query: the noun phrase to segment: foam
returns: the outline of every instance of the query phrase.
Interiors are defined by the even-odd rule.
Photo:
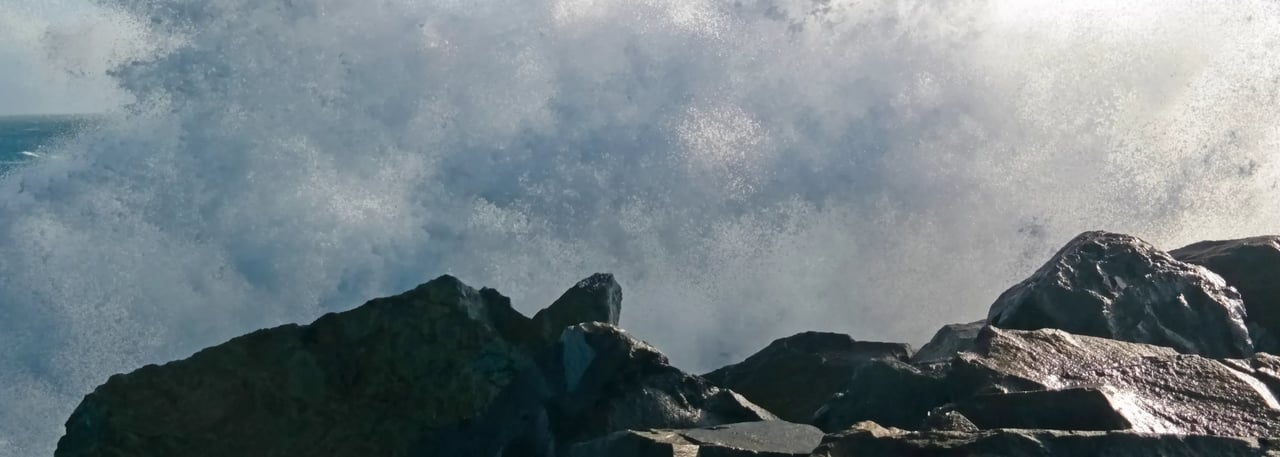
[[[613,271],[626,291],[622,324],[693,371],[737,360],[777,338],[802,330],[840,331],[859,338],[922,342],[940,325],[982,317],[991,301],[1077,233],[1091,228],[1131,232],[1169,249],[1191,241],[1273,232],[1280,217],[1274,198],[1277,170],[1280,15],[1274,2],[1111,2],[989,1],[559,1],[115,0],[105,3],[158,44],[111,71],[133,102],[120,116],[0,179],[0,386],[0,404],[31,405],[0,412],[0,453],[48,454],[75,402],[110,374],[177,357],[258,327],[310,319],[450,273],[473,285],[497,287],[530,313],[593,271]]]

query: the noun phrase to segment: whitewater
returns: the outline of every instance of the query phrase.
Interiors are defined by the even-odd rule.
[[[922,342],[942,324],[980,319],[994,298],[1081,230],[1100,229],[1132,233],[1167,249],[1202,239],[1277,233],[1280,225],[1280,3],[1262,0],[1220,1],[811,0],[100,0],[98,33],[110,35],[102,70],[128,101],[86,130],[0,177],[0,405],[0,455],[50,455],[66,418],[82,396],[113,374],[177,358],[254,329],[313,318],[407,289],[443,273],[505,292],[526,313],[544,306],[575,281],[595,271],[614,272],[625,289],[623,324],[694,372],[738,360],[777,338],[812,328],[848,333],[859,339]],[[83,50],[65,39],[48,48],[84,59]]]

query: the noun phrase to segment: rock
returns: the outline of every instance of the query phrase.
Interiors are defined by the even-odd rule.
[[[1239,293],[1227,286],[1222,278],[1202,267],[1184,263],[1132,236],[1103,232],[1087,232],[1072,240],[1032,276],[1003,293],[991,307],[987,320],[992,325],[1003,328],[1028,330],[1054,328],[1077,334],[1171,347],[1183,353],[1204,355],[1210,357],[1248,357],[1254,350],[1243,320],[1245,313]]]
[[[938,431],[946,431],[975,432],[980,430],[975,424],[962,414],[946,407],[942,407],[930,412],[926,418],[923,430]]]
[[[565,329],[557,343],[539,355],[535,367],[526,370],[481,417],[460,426],[442,428],[418,447],[420,455],[442,455],[510,457],[510,449],[568,449],[572,444],[592,440],[625,430],[681,429],[777,419],[773,415],[731,391],[717,387],[700,377],[687,374],[670,365],[666,357],[649,345],[618,328],[602,323],[587,323]],[[551,450],[518,454],[524,456],[550,456]]]
[[[864,365],[856,372],[844,391],[831,398],[815,415],[812,423],[828,433],[842,430],[860,421],[874,421],[895,426],[914,429],[920,427],[931,410],[948,402],[949,398],[943,373],[926,371],[897,360],[875,360]]]
[[[1112,398],[1123,398],[1122,394],[1105,386],[1095,387],[1076,387],[1063,389],[984,394],[971,397],[959,402],[954,406],[954,410],[980,429],[1011,428],[1091,431],[1128,430],[1134,427],[1120,411],[1127,405],[1112,404]]]
[[[1246,322],[1250,324],[1251,333],[1257,350],[1280,354],[1280,236],[1262,236],[1235,240],[1200,242],[1169,252],[1175,259],[1207,268],[1225,279],[1226,283],[1236,288],[1240,293],[1247,311]]]
[[[976,339],[978,333],[986,324],[986,320],[962,324],[949,324],[940,329],[929,342],[924,345],[910,360],[912,364],[932,364],[948,362],[961,352],[967,351],[972,347],[974,339]]]
[[[612,275],[600,273],[583,280],[567,291],[550,306],[536,313],[533,319],[536,325],[548,339],[554,340],[567,327],[583,322],[601,322],[615,326],[619,324],[622,296],[621,288]]]
[[[920,431],[916,432],[884,427],[865,421],[846,431],[826,436],[820,446],[813,453],[813,457],[898,457],[902,456],[939,457],[993,456],[1014,457],[1085,456],[1142,457],[1188,456],[1259,457],[1275,451],[1275,443],[1265,439],[1191,435],[1151,434],[1116,431],[1075,431],[1007,429],[972,432]]]
[[[373,300],[351,311],[327,314],[309,325],[289,325],[258,331],[201,351],[187,359],[112,377],[84,399],[66,423],[66,435],[59,441],[56,457],[148,456],[266,456],[325,455],[329,456],[404,455],[431,430],[479,415],[522,372],[533,366],[533,354],[548,343],[534,322],[512,309],[509,299],[490,289],[476,291],[451,276],[443,276],[398,296]],[[572,322],[572,313],[559,313],[557,319]]]
[[[822,440],[823,432],[811,426],[780,421],[763,421],[685,430],[661,430],[623,431],[573,446],[568,453],[568,457],[688,457],[701,456],[730,457],[796,457],[809,456]]]
[[[1229,364],[1193,355],[1178,354],[1170,348],[1068,334],[1059,330],[1016,331],[987,327],[980,332],[973,352],[962,353],[952,365],[946,382],[954,398],[967,399],[959,402],[957,409],[979,426],[1065,428],[1098,430],[1120,428],[1144,433],[1234,436],[1280,436],[1280,405],[1265,382]],[[1259,370],[1269,369],[1274,358],[1255,359]],[[981,396],[1017,392],[1021,394]]]
[[[703,376],[717,385],[731,389],[787,421],[808,423],[814,414],[832,395],[843,390],[857,368],[868,361],[877,359],[907,360],[911,354],[911,346],[903,344],[856,341],[848,335],[834,333],[806,332],[776,340],[742,362],[716,370]],[[804,379],[803,388],[797,388],[796,379]]]

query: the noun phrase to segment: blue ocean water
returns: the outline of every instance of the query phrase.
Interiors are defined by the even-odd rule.
[[[40,115],[36,116],[0,116],[0,173],[17,166],[26,163],[43,155],[45,148],[59,139],[67,137],[93,125],[97,118],[83,115]]]

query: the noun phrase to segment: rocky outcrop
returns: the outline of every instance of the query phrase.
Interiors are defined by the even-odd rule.
[[[719,386],[731,389],[790,422],[807,422],[813,418],[815,412],[833,395],[843,390],[860,366],[877,359],[908,360],[913,352],[907,344],[857,341],[845,334],[817,332],[807,332],[776,340],[742,362],[724,367],[703,376]],[[804,389],[796,389],[796,379],[804,379]]]
[[[419,447],[423,455],[507,457],[517,450],[521,456],[553,456],[575,443],[588,441],[626,430],[697,428],[736,423],[777,419],[773,415],[732,391],[714,386],[703,378],[687,374],[671,366],[665,356],[648,344],[613,326],[590,322],[565,329],[557,343],[540,355],[535,365],[524,372],[484,415],[465,424],[440,429]]]
[[[330,456],[405,455],[431,428],[453,424],[481,414],[519,374],[532,366],[534,353],[548,343],[536,322],[513,310],[509,300],[492,289],[474,290],[455,278],[444,276],[395,297],[376,299],[348,312],[327,314],[309,325],[289,325],[255,332],[202,351],[185,360],[114,376],[86,397],[70,417],[56,453],[58,457],[120,456],[139,457],[256,455],[260,456],[326,455]],[[617,309],[616,293],[593,296],[606,299],[592,306],[590,295],[557,305],[547,313],[562,323],[574,321],[574,310]],[[615,319],[617,315],[589,312],[575,320]],[[570,290],[599,290],[591,284]]]
[[[617,325],[620,319],[622,296],[621,288],[611,274],[599,273],[583,280],[567,291],[550,306],[536,313],[533,318],[534,324],[547,339],[552,340],[558,337],[566,327],[583,322],[600,322]]]
[[[912,356],[910,362],[914,364],[932,364],[950,362],[958,353],[970,350],[980,330],[986,325],[986,320],[962,324],[948,324],[935,333],[934,337]]]
[[[974,432],[914,431],[883,427],[874,423],[863,422],[848,430],[825,437],[822,444],[812,455],[816,457],[956,457],[979,456],[1025,457],[1073,456],[1154,457],[1184,456],[1260,457],[1276,450],[1277,446],[1268,439],[1193,435],[1146,434],[1132,432],[1005,429]]]
[[[1262,236],[1242,239],[1219,241],[1203,241],[1169,252],[1173,257],[1180,261],[1205,267],[1224,278],[1227,284],[1236,288],[1242,296],[1247,313],[1246,319],[1257,350],[1280,354],[1280,236]]]
[[[823,433],[812,426],[779,421],[764,421],[686,430],[633,430],[614,433],[608,436],[573,446],[568,453],[568,457],[693,457],[697,456],[736,457],[807,457],[822,441]]]
[[[1181,262],[1135,237],[1107,232],[1087,232],[1075,238],[1029,278],[1003,293],[991,307],[987,320],[992,325],[1003,328],[1028,330],[1054,328],[1077,334],[1172,347],[1182,353],[1219,357],[1247,357],[1253,353],[1252,343],[1244,323],[1245,310],[1239,294],[1214,273],[1201,267]]]

